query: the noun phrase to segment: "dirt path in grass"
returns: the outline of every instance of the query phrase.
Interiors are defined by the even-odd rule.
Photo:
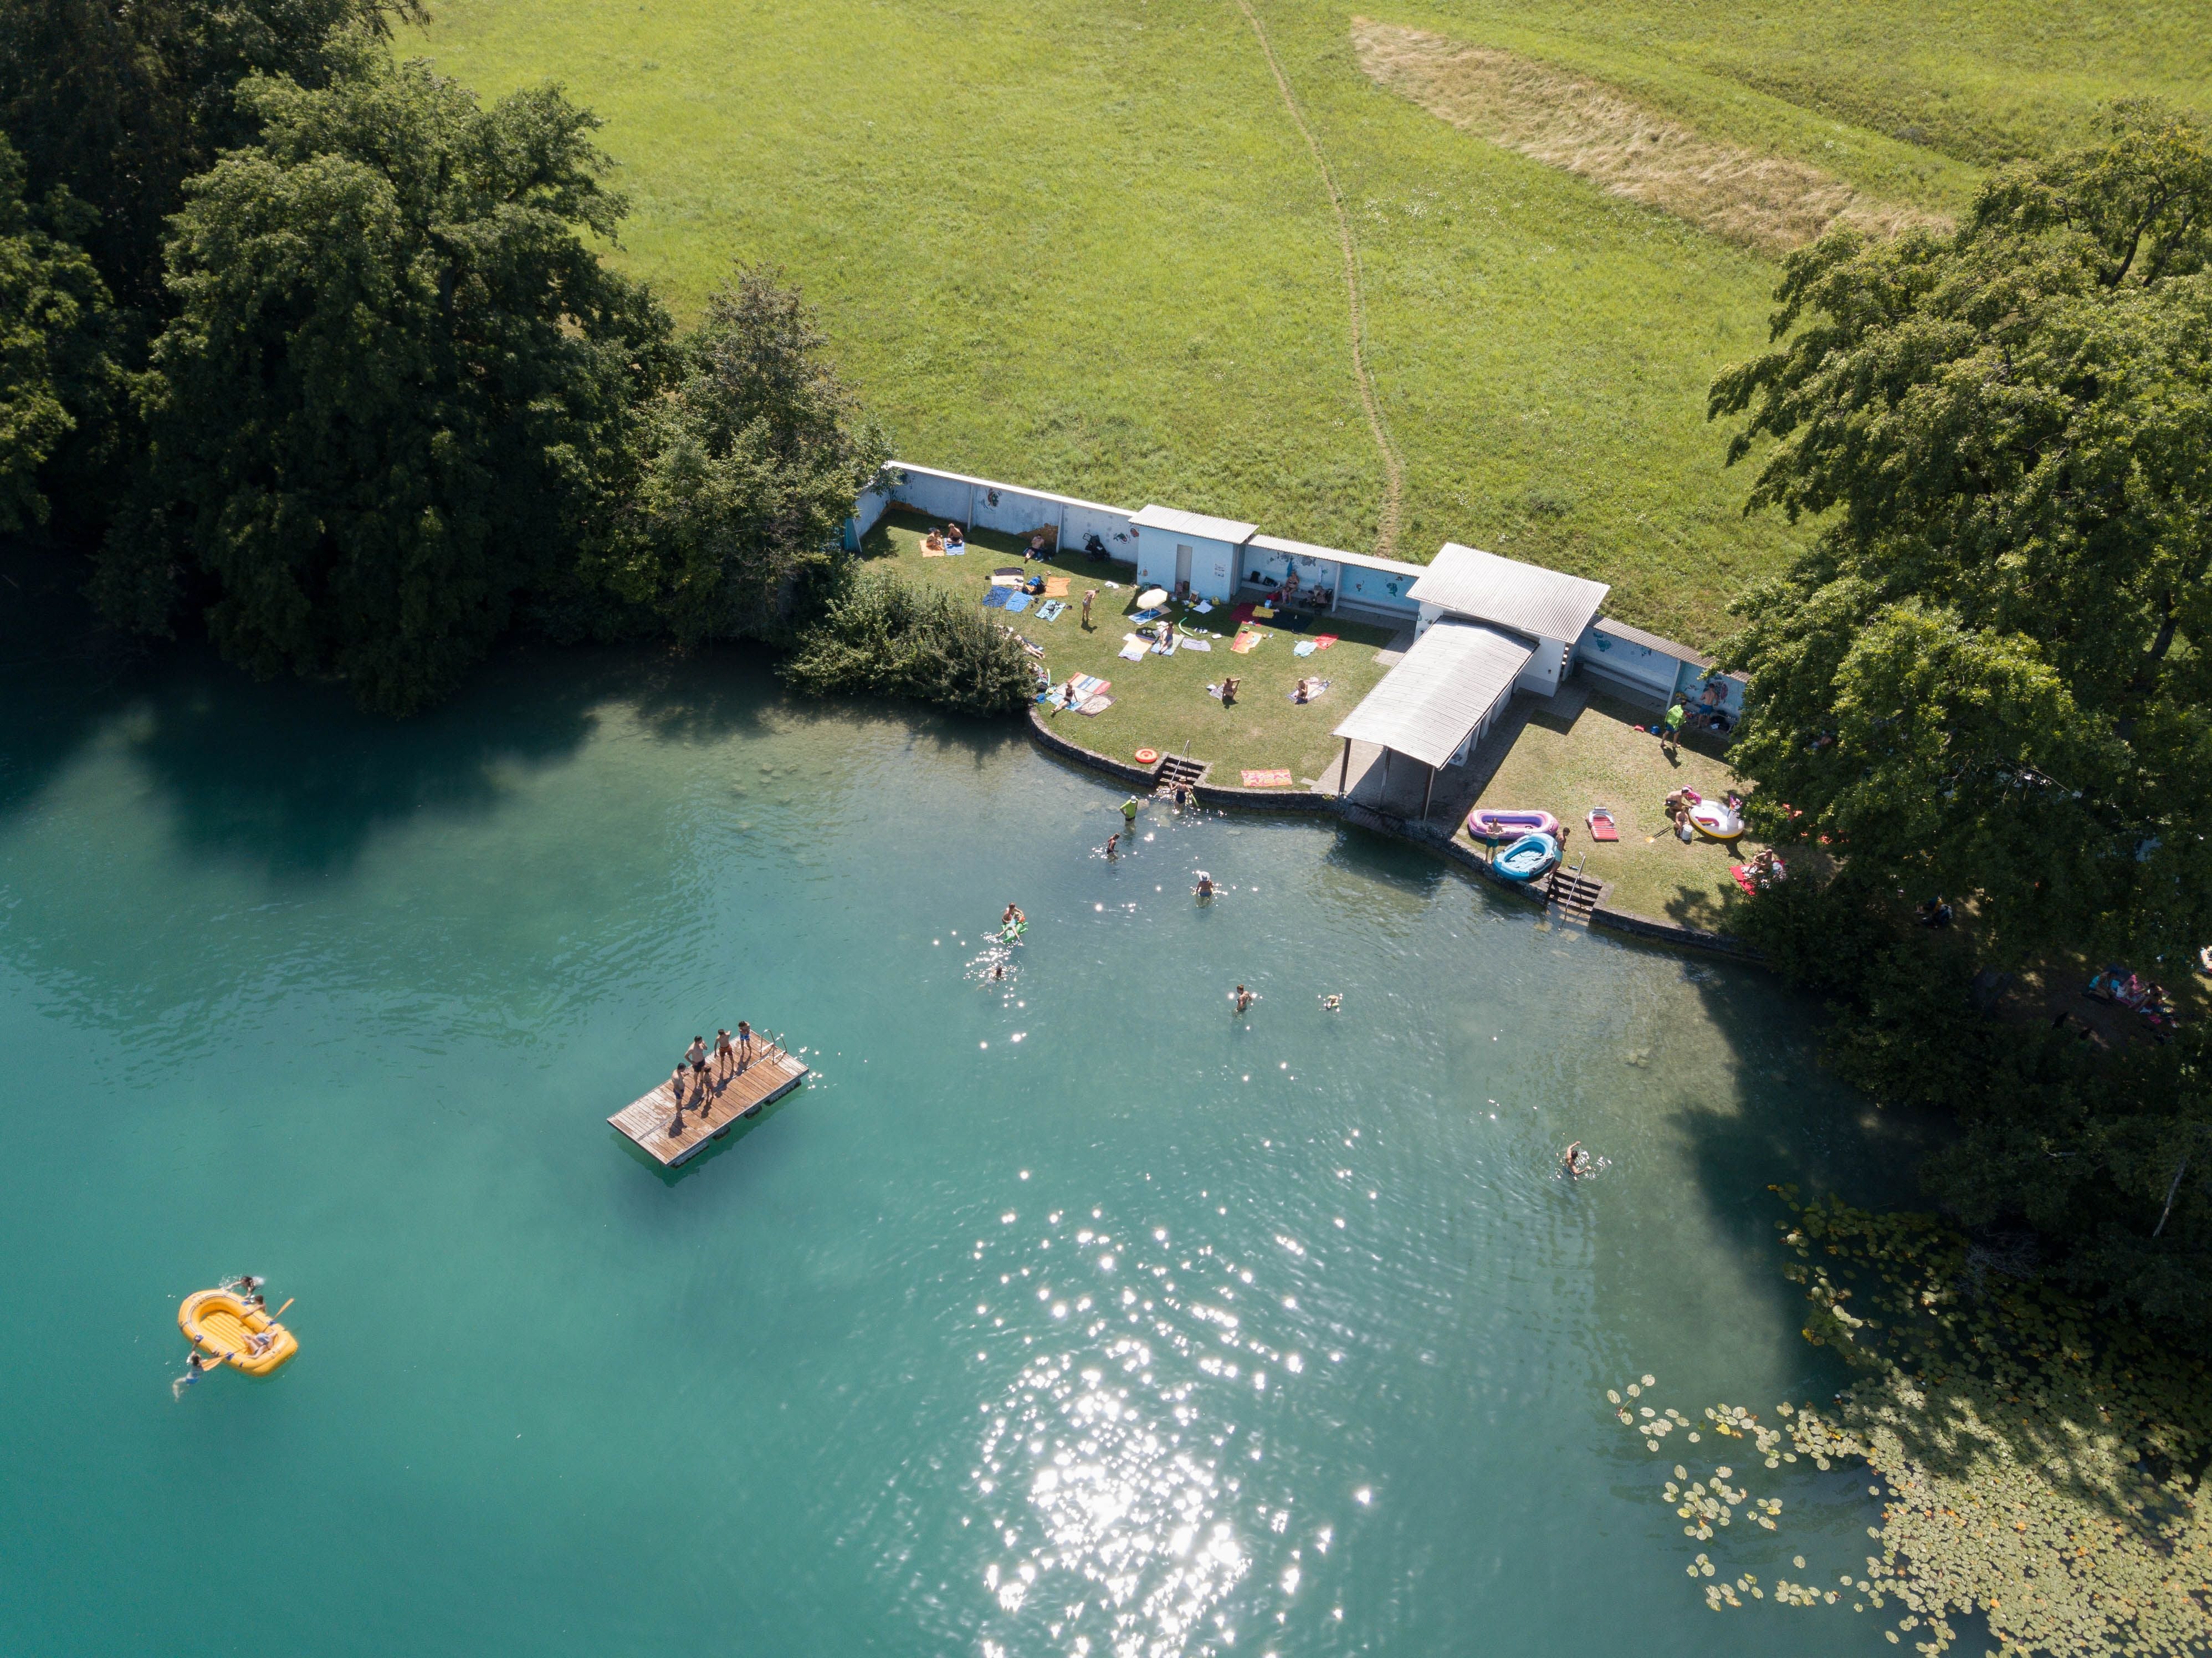
[[[1306,119],[1275,54],[1265,28],[1250,0],[1237,2],[1253,28],[1289,114],[1310,149],[1328,197],[1337,225],[1347,293],[1352,361],[1363,408],[1384,469],[1385,488],[1378,518],[1376,554],[1395,558],[1401,518],[1403,481],[1403,463],[1389,434],[1380,407],[1364,347],[1366,324],[1357,244],[1343,197],[1325,152]]]

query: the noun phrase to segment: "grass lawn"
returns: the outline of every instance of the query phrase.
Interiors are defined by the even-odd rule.
[[[635,206],[618,257],[690,313],[738,258],[780,263],[823,309],[845,364],[908,459],[1134,506],[1155,500],[1357,550],[1375,545],[1383,469],[1358,399],[1335,216],[1242,10],[1212,0],[436,0],[430,25],[403,43],[489,95],[553,77],[608,120],[601,137]],[[1425,559],[1448,537],[1612,582],[1614,615],[1702,645],[1726,631],[1725,600],[1783,559],[1804,531],[1739,512],[1746,480],[1720,469],[1724,434],[1703,417],[1714,372],[1762,346],[1775,264],[1457,130],[1366,79],[1354,60],[1350,20],[1377,1],[1255,0],[1286,76],[1341,185],[1358,246],[1379,405],[1406,468],[1401,555]],[[2207,105],[2212,37],[2194,0],[2086,9],[2052,0],[1873,0],[1851,7],[1789,0],[1750,8],[1692,0],[1566,0],[1538,11],[1498,0],[1437,0],[1387,9],[1384,20],[1546,58],[1603,76],[1711,136],[1802,158],[1887,197],[1954,210],[1990,163],[2087,134],[2100,102],[2131,89]]]
[[[1747,900],[1729,873],[1729,865],[1745,860],[1763,844],[1745,837],[1732,847],[1699,837],[1686,846],[1675,837],[1663,811],[1666,795],[1685,785],[1711,799],[1724,795],[1735,780],[1723,757],[1689,738],[1671,759],[1656,738],[1636,727],[1652,717],[1601,695],[1570,720],[1540,713],[1532,714],[1501,766],[1480,792],[1478,805],[1549,810],[1571,830],[1565,862],[1571,867],[1588,855],[1584,872],[1612,885],[1607,902],[1614,908],[1709,930],[1729,931],[1731,914]],[[1620,823],[1621,839],[1610,844],[1589,839],[1585,815],[1597,805],[1609,807]]]
[[[1342,747],[1329,732],[1388,671],[1375,659],[1389,630],[1357,623],[1320,621],[1302,634],[1259,625],[1266,641],[1246,654],[1231,653],[1228,644],[1237,629],[1221,606],[1204,616],[1174,609],[1191,626],[1217,633],[1207,653],[1181,647],[1172,657],[1120,658],[1137,592],[1133,565],[1062,553],[1029,569],[1070,580],[1070,609],[1048,624],[1027,613],[989,612],[1045,649],[1044,667],[1057,684],[1080,672],[1109,680],[1112,706],[1094,717],[1068,710],[1047,715],[1062,733],[1085,746],[1127,762],[1142,746],[1186,754],[1213,765],[1208,781],[1236,786],[1244,768],[1290,771],[1293,786],[1318,777]],[[919,547],[927,520],[894,508],[868,537],[864,550],[870,557],[895,559],[901,575],[924,586],[947,588],[980,604],[994,568],[1022,563],[1023,540],[980,531],[963,556],[923,558]],[[1296,680],[1313,675],[1332,682],[1320,700],[1300,706],[1289,700]],[[1238,701],[1226,708],[1205,689],[1231,674],[1242,682]],[[1297,641],[1326,632],[1339,635],[1338,642],[1302,659],[1292,654]],[[1095,589],[1092,631],[1081,628],[1079,601]]]

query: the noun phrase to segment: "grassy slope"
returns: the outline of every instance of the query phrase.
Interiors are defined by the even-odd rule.
[[[688,310],[742,257],[781,262],[825,310],[845,361],[908,458],[1130,504],[1152,500],[1255,519],[1275,532],[1358,549],[1372,545],[1382,473],[1356,401],[1333,220],[1242,15],[1224,0],[445,0],[420,47],[488,94],[552,76],[601,113],[635,208],[623,256]],[[1409,475],[1402,555],[1424,558],[1450,537],[1609,580],[1616,614],[1700,643],[1723,631],[1726,598],[1785,555],[1796,531],[1738,513],[1743,480],[1720,471],[1721,434],[1703,422],[1704,391],[1716,369],[1761,342],[1772,265],[1455,131],[1364,81],[1352,61],[1347,5],[1258,0],[1286,70],[1340,172],[1361,239],[1376,380]],[[1551,7],[1534,31],[1524,10],[1440,0],[1381,15],[1589,68],[1723,136],[1803,156],[1884,194],[1955,207],[1984,162],[2042,124],[2075,132],[2098,100],[2131,84],[2191,97],[2212,53],[2174,3],[2083,17],[2051,0],[2007,7],[1768,4],[1757,15],[1676,0]],[[1886,136],[1912,125],[1948,154]]]

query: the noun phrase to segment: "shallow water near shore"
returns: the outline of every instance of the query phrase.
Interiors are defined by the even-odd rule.
[[[77,693],[8,688],[0,768],[0,1260],[58,1327],[24,1336],[0,1423],[0,1628],[21,1654],[153,1652],[251,1627],[297,1654],[1317,1654],[1861,1653],[1886,1649],[1872,1612],[1707,1609],[1684,1570],[1698,1548],[1766,1582],[1857,1570],[1877,1508],[1862,1476],[1750,1473],[1786,1505],[1781,1531],[1692,1544],[1656,1490],[1677,1460],[1705,1472],[1728,1453],[1675,1438],[1655,1456],[1613,1420],[1603,1391],[1652,1371],[1663,1403],[1771,1405],[1834,1389],[1778,1269],[1772,1181],[1898,1199],[1915,1133],[1817,1072],[1812,1008],[1754,971],[1559,930],[1412,850],[1324,822],[1144,813],[1131,856],[1100,858],[1121,796],[1005,732],[915,714],[797,705],[744,659],[672,665],[615,653],[512,658],[432,716],[394,726],[299,686],[259,687],[186,655]],[[674,1175],[649,1165],[602,1121],[663,1077],[693,1035],[744,1017],[807,1050],[810,1084]],[[265,1383],[220,1371],[173,1403],[181,1296],[240,1270],[265,1274],[302,1353]],[[1030,922],[998,982],[982,937],[1013,900]],[[1605,1161],[1578,1186],[1553,1173],[1571,1139]],[[1225,999],[1240,980],[1262,998],[1242,1023]],[[1188,894],[1200,867],[1226,890],[1202,908]]]

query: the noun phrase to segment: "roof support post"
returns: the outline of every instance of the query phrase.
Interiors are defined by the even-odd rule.
[[[1339,793],[1340,797],[1346,795],[1348,786],[1348,769],[1352,747],[1352,738],[1348,737],[1345,740],[1340,769]]]
[[[1427,768],[1427,782],[1425,791],[1423,811],[1421,815],[1421,822],[1425,823],[1429,815],[1437,770],[1433,765]]]

